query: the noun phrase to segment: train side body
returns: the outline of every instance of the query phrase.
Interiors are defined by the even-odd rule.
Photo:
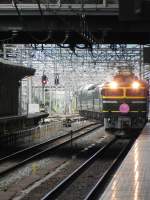
[[[80,115],[85,117],[87,118],[94,119],[98,120],[103,123],[102,108],[101,88],[101,86],[99,85],[91,85],[88,87],[82,88],[79,93],[77,102],[78,104],[78,108]]]

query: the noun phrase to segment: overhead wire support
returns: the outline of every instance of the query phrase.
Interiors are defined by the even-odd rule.
[[[61,0],[58,0],[57,3],[59,5],[59,9],[61,6]]]
[[[38,6],[41,16],[43,16],[43,12],[41,6],[40,0],[36,0]]]
[[[84,9],[84,2],[85,1],[81,0],[82,12]]]
[[[17,5],[17,4],[16,0],[12,0],[12,2],[16,10],[19,17],[21,17],[21,13]]]

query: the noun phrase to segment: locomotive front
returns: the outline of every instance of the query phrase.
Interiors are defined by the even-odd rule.
[[[127,72],[125,73],[118,73],[113,79],[113,81],[104,85],[102,91],[102,102],[103,106],[102,110],[104,117],[104,123],[105,129],[124,129],[128,128],[139,129],[143,128],[148,119],[148,87],[147,83],[142,80],[140,80],[132,73]]]

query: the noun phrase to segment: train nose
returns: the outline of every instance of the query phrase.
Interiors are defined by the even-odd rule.
[[[122,113],[128,113],[130,109],[128,104],[124,103],[122,103],[119,108],[119,111]]]

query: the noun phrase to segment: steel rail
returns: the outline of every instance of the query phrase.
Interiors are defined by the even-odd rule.
[[[83,173],[81,172],[83,172],[94,162],[97,157],[102,156],[103,156],[104,153],[107,148],[117,140],[117,138],[113,138],[110,142],[101,148],[99,150],[80,166],[75,170],[67,177],[62,181],[54,188],[45,195],[41,200],[53,200],[58,197],[60,193],[64,191],[67,187],[69,185],[78,177]]]
[[[93,131],[103,126],[101,125],[92,125],[95,126],[94,128],[90,129],[83,133],[74,137],[72,137],[65,141],[52,147],[50,147],[35,154],[17,163],[12,166],[0,171],[0,176],[3,176],[12,171],[20,167],[30,161],[48,152],[49,151],[55,150],[56,149],[68,143],[73,140],[75,140],[91,132],[92,131]],[[23,153],[25,153],[25,150],[24,150],[22,151],[21,152],[21,153],[18,152],[11,155],[12,156],[7,156],[4,158],[0,160],[1,162],[1,166],[2,164],[2,162],[6,162],[8,160],[9,162],[9,159],[15,158],[16,154],[18,156],[19,154],[19,156]],[[27,152],[29,150],[34,150],[31,148],[27,148]],[[66,135],[63,136],[61,136],[57,139],[63,138],[61,137],[66,137]],[[67,135],[68,136],[73,133],[70,132]],[[78,132],[77,130],[74,132]],[[34,147],[35,148],[37,145],[34,146]],[[80,129],[83,130],[83,129],[84,128]],[[55,141],[57,140],[56,138]]]
[[[113,174],[120,163],[120,162],[124,157],[124,156],[128,151],[129,150],[132,143],[133,143],[132,139],[130,142],[126,144],[119,154],[116,158],[112,163],[108,169],[107,169],[103,175],[95,185],[89,193],[84,199],[85,200],[96,200],[101,191],[102,191],[108,182],[108,180],[112,174]]]

